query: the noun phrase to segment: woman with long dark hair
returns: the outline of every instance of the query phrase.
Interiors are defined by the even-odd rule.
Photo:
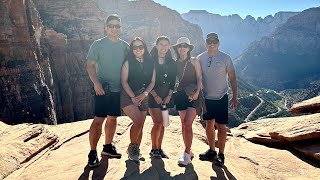
[[[191,58],[191,51],[193,50],[194,46],[191,44],[189,39],[185,37],[180,37],[177,41],[176,45],[173,46],[177,57],[177,77],[179,82],[177,89],[177,93],[175,97],[175,101],[176,109],[179,113],[182,125],[182,133],[185,149],[182,155],[179,159],[178,164],[185,166],[190,164],[193,157],[193,153],[191,151],[191,147],[192,143],[193,135],[192,125],[196,115],[201,115],[203,112],[203,99],[201,91],[202,85],[202,76],[201,67],[199,61],[195,58]]]
[[[145,43],[141,38],[137,37],[131,42],[130,46],[130,50],[123,64],[121,74],[121,81],[123,88],[120,98],[120,104],[122,109],[126,115],[130,117],[133,122],[133,124],[130,129],[130,143],[127,152],[130,160],[139,161],[140,151],[139,147],[141,143],[143,127],[146,118],[148,107],[148,96],[149,92],[153,89],[155,82],[155,74],[154,65]]]
[[[173,108],[172,98],[172,94],[174,89],[176,77],[176,64],[171,55],[169,38],[166,36],[161,36],[156,39],[156,44],[151,51],[151,55],[154,61],[156,74],[156,79],[154,89],[150,92],[149,99],[149,112],[153,120],[153,126],[151,131],[152,149],[150,153],[151,156],[159,158],[168,158],[167,154],[163,150],[161,146],[164,134],[164,130],[163,121],[162,111],[169,111],[167,110],[161,110],[161,106],[168,108]]]

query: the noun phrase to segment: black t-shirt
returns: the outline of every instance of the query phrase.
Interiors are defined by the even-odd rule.
[[[168,83],[169,85],[169,89],[174,90],[175,82],[176,78],[177,70],[176,62],[172,59],[171,58],[167,58],[164,64],[159,64],[157,59],[154,59],[155,68],[156,72],[156,75],[155,88],[159,88],[164,84]]]

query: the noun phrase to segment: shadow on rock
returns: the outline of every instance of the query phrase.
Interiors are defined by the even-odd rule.
[[[213,169],[216,173],[217,177],[215,177],[211,176],[210,179],[213,180],[236,180],[236,179],[232,174],[227,168],[226,166],[220,167],[222,166],[217,166],[216,164],[212,163],[212,167]]]
[[[99,180],[103,180],[106,175],[106,174],[108,167],[108,158],[104,156],[102,156],[102,158],[100,162],[100,165],[96,167],[92,168],[90,168],[87,164],[85,167],[83,172],[78,179],[79,180],[85,180],[92,179]],[[91,169],[93,171],[92,176],[93,177],[89,177]]]
[[[159,179],[163,180],[172,179],[171,175],[170,177],[170,172],[167,172],[165,169],[165,165],[163,160],[161,159],[155,158],[151,158],[151,166],[142,173],[140,175],[139,163],[133,161],[127,160],[126,163],[127,170],[126,171],[123,178],[122,179],[138,180],[142,179],[159,180]]]

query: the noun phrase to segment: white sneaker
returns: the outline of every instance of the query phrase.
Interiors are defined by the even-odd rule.
[[[185,152],[184,152],[179,159],[178,164],[181,165],[185,166],[193,162],[191,160],[190,154],[189,154]]]

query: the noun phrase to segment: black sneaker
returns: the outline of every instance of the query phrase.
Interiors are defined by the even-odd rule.
[[[160,148],[159,152],[162,158],[166,158],[169,159],[168,155],[161,149]]]
[[[121,158],[121,154],[117,152],[116,148],[115,146],[111,144],[106,144],[108,145],[103,145],[103,150],[101,154],[103,155],[107,155],[107,156],[120,159]]]
[[[215,162],[215,164],[220,165],[218,166],[223,166],[224,164],[225,158],[223,153],[219,153]]]
[[[217,153],[217,152],[210,149],[209,148],[206,152],[199,155],[199,159],[203,161],[214,161],[216,159]]]
[[[91,167],[95,167],[99,165],[100,165],[99,158],[98,160],[97,152],[95,151],[90,151],[89,155],[88,156],[88,166]]]
[[[150,155],[151,153],[151,157],[158,158],[162,158],[162,157],[159,150],[157,149],[153,149],[155,150],[151,150]]]

